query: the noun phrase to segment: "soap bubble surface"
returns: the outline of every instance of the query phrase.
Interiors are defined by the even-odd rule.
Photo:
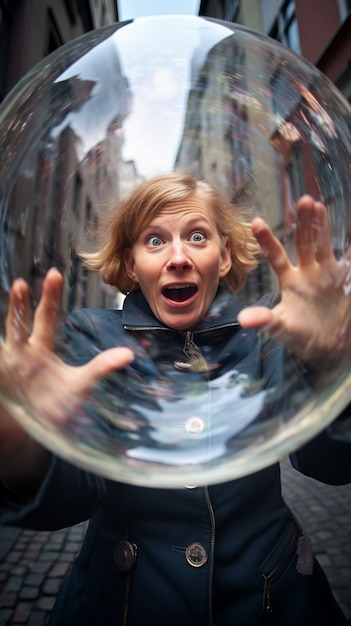
[[[341,259],[349,245],[351,182],[351,115],[349,106],[333,85],[312,66],[269,38],[235,24],[190,16],[162,16],[145,18],[102,28],[67,44],[36,66],[15,88],[0,107],[0,208],[1,230],[0,267],[1,336],[5,335],[5,322],[10,284],[21,275],[31,287],[33,311],[39,300],[44,276],[50,267],[56,266],[65,278],[62,306],[54,351],[65,356],[64,320],[72,310],[84,307],[120,308],[122,296],[102,283],[98,275],[85,270],[76,252],[96,250],[96,233],[107,211],[142,180],[178,169],[218,185],[232,201],[253,214],[263,216],[294,259],[293,234],[297,199],[307,192],[327,205],[336,257]],[[236,368],[209,378],[200,368],[188,371],[173,366],[162,375],[152,365],[166,347],[150,334],[150,364],[134,364],[131,371],[115,372],[94,387],[81,409],[73,412],[67,421],[53,420],[34,410],[19,393],[2,391],[1,401],[31,434],[53,451],[81,467],[127,483],[158,487],[178,487],[221,482],[259,470],[297,448],[331,423],[351,399],[350,362],[331,368],[326,361],[323,384],[309,379],[292,356],[280,366],[282,374],[273,390]],[[262,263],[249,277],[239,296],[248,305],[277,287],[267,263]],[[53,377],[42,371],[42,387],[51,388],[53,405],[58,391]],[[115,392],[122,387],[128,391],[121,395]]]

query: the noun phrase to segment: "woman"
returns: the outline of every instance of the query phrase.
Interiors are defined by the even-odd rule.
[[[23,398],[51,419],[66,419],[71,409],[83,402],[86,391],[102,377],[109,392],[121,398],[128,392],[128,378],[147,371],[171,381],[171,388],[182,388],[192,376],[205,382],[233,369],[254,379],[263,378],[271,389],[281,389],[281,349],[268,350],[275,339],[297,354],[311,375],[318,376],[321,357],[340,359],[350,348],[349,302],[344,289],[348,274],[347,261],[339,263],[334,259],[325,208],[306,195],[299,203],[295,237],[298,263],[294,268],[264,222],[257,219],[248,227],[218,192],[186,175],[175,173],[146,181],[127,198],[112,217],[101,251],[84,257],[90,268],[101,271],[104,280],[128,294],[122,311],[85,310],[72,313],[68,321],[69,350],[66,364],[51,355],[62,279],[54,269],[48,273],[30,335],[28,289],[23,281],[16,281],[12,289],[7,324],[7,342],[1,347],[1,384],[21,390]],[[341,626],[347,622],[333,598],[324,574],[310,552],[309,544],[281,497],[279,468],[278,464],[246,477],[210,487],[188,487],[172,490],[135,487],[94,476],[50,454],[21,431],[3,410],[0,474],[3,480],[3,523],[42,529],[58,529],[91,518],[84,545],[52,613],[50,625],[130,625],[204,626],[209,625]],[[295,466],[322,480],[338,483],[351,481],[350,444],[334,437],[330,429],[294,455]],[[281,296],[278,303],[268,297],[257,307],[243,309],[234,295],[256,262],[261,247],[280,280]],[[327,319],[331,297],[347,304],[336,308],[341,319]],[[126,388],[114,387],[113,370],[125,372]],[[271,338],[264,340],[254,331],[263,325]],[[45,367],[45,390],[38,374]],[[328,329],[342,328],[344,334],[328,333]]]

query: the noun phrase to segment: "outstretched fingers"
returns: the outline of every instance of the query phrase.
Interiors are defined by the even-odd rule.
[[[255,218],[252,223],[252,230],[264,254],[278,278],[280,282],[281,282],[286,272],[290,271],[292,266],[285,250],[282,245],[274,235],[269,227],[263,219],[259,218]]]
[[[309,267],[316,263],[332,267],[335,262],[331,232],[326,207],[321,203],[315,201],[310,195],[305,195],[297,202],[297,220],[295,225],[294,240],[298,264],[301,269]],[[252,230],[263,252],[277,276],[281,285],[286,273],[292,271],[293,267],[283,246],[274,235],[266,223],[260,218],[255,218],[252,223]]]
[[[79,368],[80,376],[80,380],[84,381],[83,385],[86,391],[90,388],[104,376],[110,372],[124,368],[132,362],[134,357],[133,351],[125,347],[116,347],[103,351],[87,363]]]
[[[254,306],[250,307],[247,307],[241,310],[237,318],[239,323],[243,328],[248,329],[261,328],[270,324],[273,318],[273,313],[271,309],[265,307],[259,306]]]
[[[63,280],[61,275],[57,270],[53,268],[47,274],[44,280],[42,293],[40,301],[34,315],[33,329],[31,329],[31,315],[30,292],[28,284],[21,278],[16,279],[13,284],[10,291],[8,311],[6,319],[6,341],[10,348],[19,347],[24,345],[29,340],[34,343],[44,346],[48,349],[52,349],[54,342],[55,332],[60,309]]]
[[[298,263],[300,267],[304,267],[309,266],[315,263],[328,263],[333,261],[334,257],[332,245],[332,240],[326,208],[322,203],[315,201],[310,195],[306,195],[301,198],[297,204],[297,218],[294,238]]]
[[[63,286],[63,278],[57,269],[53,268],[48,271],[43,283],[42,293],[39,304],[35,312],[34,319],[32,336],[33,342],[43,346],[49,350],[53,348],[57,323],[60,314],[62,290]]]
[[[20,278],[15,280],[10,290],[9,303],[5,327],[6,325],[6,340],[9,346],[12,347],[23,344],[27,341],[30,334],[30,298],[28,285],[26,283],[23,279]]]

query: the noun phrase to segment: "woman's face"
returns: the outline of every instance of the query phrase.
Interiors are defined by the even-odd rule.
[[[195,196],[181,203],[164,207],[142,231],[131,249],[126,250],[124,259],[128,276],[139,285],[155,316],[166,326],[179,330],[185,330],[195,327],[208,310],[216,293],[220,278],[226,275],[231,267],[231,258],[228,238],[219,236],[212,211],[203,199]]]

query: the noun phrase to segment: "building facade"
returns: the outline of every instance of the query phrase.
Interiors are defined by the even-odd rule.
[[[115,191],[116,182],[110,171],[110,164],[119,152],[120,142],[112,120],[104,138],[88,152],[84,159],[78,157],[79,140],[66,121],[88,101],[94,88],[94,81],[81,80],[77,75],[61,81],[50,77],[50,63],[42,68],[41,101],[36,110],[30,109],[30,99],[23,101],[7,124],[1,139],[2,166],[0,199],[2,232],[2,243],[0,255],[1,276],[0,283],[1,306],[5,311],[10,281],[20,273],[30,284],[34,305],[40,296],[43,278],[50,266],[56,266],[65,277],[63,300],[64,314],[76,306],[94,304],[109,305],[114,302],[115,293],[102,284],[98,276],[85,272],[76,254],[78,246],[88,250],[92,247],[101,214],[101,207],[106,205],[106,198]],[[0,101],[21,84],[21,80],[42,61],[66,44],[98,28],[112,24],[119,19],[115,0],[0,0]],[[12,131],[27,127],[28,121],[33,127],[25,148],[21,137],[22,133]],[[121,77],[117,71],[115,81]]]
[[[296,200],[306,192],[325,202],[328,207],[337,255],[351,239],[351,229],[347,208],[351,192],[348,160],[350,156],[343,141],[350,133],[350,124],[337,125],[337,98],[325,108],[322,103],[331,96],[316,71],[306,72],[295,56],[283,58],[278,47],[272,46],[270,54],[255,55],[255,40],[248,46],[235,46],[235,38],[211,51],[188,104],[186,128],[178,155],[177,167],[212,180],[223,189],[232,200],[242,205],[250,204],[263,213],[276,234],[293,255],[294,250],[291,225],[294,221]],[[347,0],[245,0],[238,2],[202,1],[199,14],[227,19],[232,14],[236,23],[269,36],[302,57],[335,84],[346,100],[351,101],[351,2]],[[274,277],[266,275],[268,268],[261,264],[259,270],[250,276],[244,296],[254,299],[270,288]],[[328,114],[334,106],[334,119]]]
[[[258,0],[246,0],[241,2],[237,15],[237,20],[246,25],[256,28],[262,32],[282,42],[314,65],[328,77],[351,102],[351,0]]]
[[[261,32],[279,41],[301,55],[324,73],[342,92],[351,101],[351,0],[201,0],[199,14],[224,20],[237,22]]]
[[[0,0],[0,101],[27,72],[42,59],[62,45],[83,34],[101,26],[114,22],[118,20],[117,6],[115,0],[58,0],[54,2],[47,0]]]

